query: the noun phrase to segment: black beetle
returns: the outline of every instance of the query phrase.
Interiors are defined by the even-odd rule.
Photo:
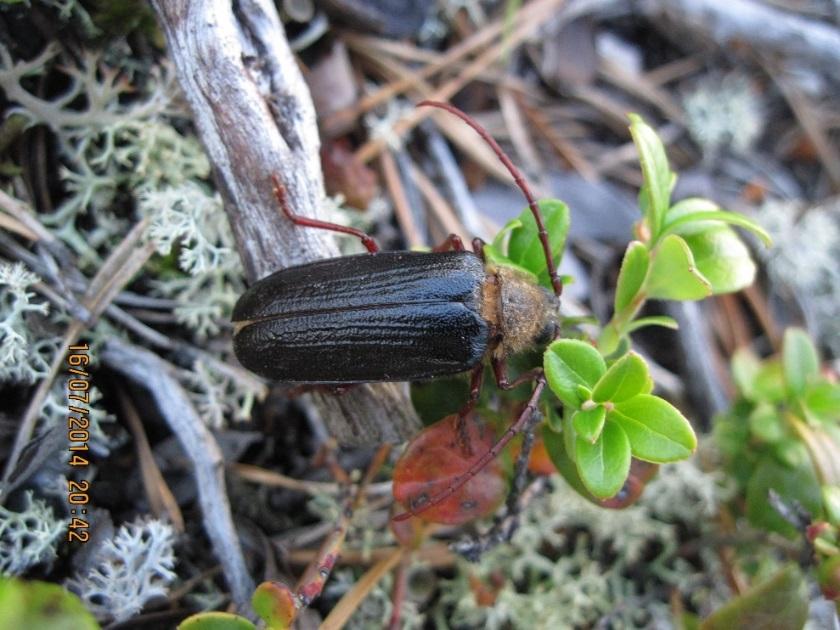
[[[478,256],[466,251],[439,252],[385,252],[328,259],[281,270],[255,283],[237,302],[233,316],[235,327],[234,348],[239,361],[250,370],[275,381],[336,385],[381,381],[414,381],[468,370],[478,365],[490,349],[498,359],[528,348],[539,336],[547,337],[555,321],[552,296],[510,268],[486,266]]]
[[[256,282],[240,297],[233,312],[235,354],[244,367],[272,380],[310,385],[342,385],[382,381],[414,381],[474,369],[489,352],[500,384],[507,389],[504,358],[548,338],[558,319],[558,300],[512,268],[484,264],[480,240],[473,241],[476,253],[467,252],[455,234],[433,252],[380,252],[373,238],[357,230],[296,215],[289,206],[283,185],[274,177],[275,194],[286,216],[296,224],[352,234],[362,239],[370,254],[333,258],[283,269]],[[474,127],[494,148],[524,192],[541,229],[542,221],[538,208],[518,171],[488,134],[463,112],[443,103],[423,102],[453,112]],[[559,282],[544,238],[548,268],[559,296]]]
[[[546,382],[541,367],[523,374],[509,383],[504,358],[556,335],[561,288],[541,213],[523,177],[491,136],[471,118],[449,104],[426,101],[419,104],[442,108],[458,116],[479,133],[505,165],[524,194],[535,219],[554,295],[512,268],[484,264],[482,240],[473,240],[474,253],[465,250],[460,238],[453,235],[431,252],[380,252],[374,239],[359,230],[297,215],[291,209],[282,183],[274,177],[274,191],[284,213],[294,224],[355,235],[371,253],[334,258],[283,269],[256,282],[240,297],[233,312],[235,354],[244,367],[270,379],[306,385],[340,386],[379,381],[413,381],[472,370],[470,399],[457,415],[461,421],[475,405],[480,389],[484,357],[489,355],[499,387],[509,389],[528,380],[537,381],[525,409],[494,446],[479,461],[436,496],[420,496],[399,519],[416,514],[451,495],[502,449],[530,420]]]

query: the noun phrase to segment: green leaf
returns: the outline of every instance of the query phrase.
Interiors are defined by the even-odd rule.
[[[565,442],[565,434],[558,433],[550,430],[546,427],[543,431],[543,441],[552,463],[567,483],[580,495],[594,503],[598,500],[587,490],[580,477],[575,462],[569,454]],[[572,443],[572,451],[574,446]]]
[[[712,294],[712,288],[709,282],[698,270],[691,250],[685,240],[676,235],[669,235],[659,243],[652,253],[652,261],[645,285],[645,291],[648,297],[655,299],[688,300],[699,300]]]
[[[761,441],[769,443],[777,442],[785,438],[786,434],[782,418],[772,404],[762,402],[757,405],[750,414],[748,420],[751,433]]]
[[[638,294],[643,285],[649,267],[650,259],[647,247],[639,241],[633,241],[628,246],[623,259],[616,286],[615,303],[615,311],[620,312],[630,305],[633,300]]]
[[[756,271],[756,267],[746,246],[737,234],[729,227],[721,225],[695,234],[687,235],[683,237],[691,250],[698,272],[710,283],[714,294],[722,294],[737,291],[752,284]]]
[[[660,139],[653,129],[645,123],[641,117],[635,114],[630,114],[630,132],[638,152],[644,180],[644,190],[648,199],[646,219],[653,239],[657,238],[669,205],[673,177],[668,162],[664,147]]]
[[[462,376],[444,377],[422,382],[413,382],[410,387],[410,393],[412,404],[425,426],[429,426],[444,417],[458,411],[468,399],[470,389],[468,379]]]
[[[792,562],[770,579],[753,587],[743,594],[732,599],[702,622],[700,630],[728,630],[738,628],[759,628],[781,630],[800,630],[807,622],[809,601],[807,586],[798,567]]]
[[[636,352],[630,352],[617,360],[599,380],[593,391],[593,401],[601,403],[609,401],[616,403],[627,400],[641,393],[645,388],[649,380],[648,369],[644,360]]]
[[[761,459],[748,483],[746,490],[746,512],[749,522],[759,528],[779,533],[793,539],[799,536],[796,528],[779,514],[769,502],[768,496],[771,489],[777,493],[785,503],[798,502],[815,520],[821,517],[822,498],[820,486],[810,463],[806,461],[794,467],[783,465],[777,462],[773,456],[768,454]]]
[[[668,316],[650,316],[637,319],[630,323],[625,329],[627,333],[630,333],[647,326],[659,326],[675,330],[679,329],[679,326],[676,320]]]
[[[44,630],[98,630],[100,626],[78,597],[57,584],[40,581],[27,581],[16,578],[0,577],[0,628],[9,629]]]
[[[231,613],[223,612],[204,612],[195,614],[185,619],[177,626],[177,630],[256,630],[256,626],[246,618]]]
[[[785,398],[786,392],[782,364],[779,359],[769,359],[760,364],[759,370],[755,377],[753,384],[754,400],[761,400],[769,402],[782,402]]]
[[[516,263],[504,254],[501,250],[496,247],[495,243],[492,245],[485,244],[483,250],[485,262],[489,264],[505,266],[515,269],[532,280],[535,284],[539,281],[536,274]]]
[[[614,409],[608,412],[608,421],[612,420],[621,425],[630,441],[633,455],[637,458],[655,463],[665,463],[687,458],[696,449],[697,443],[695,434],[688,420],[674,407],[662,398],[646,394],[642,394],[615,405]]]
[[[812,379],[816,379],[819,375],[819,358],[816,349],[809,336],[804,330],[797,328],[790,328],[785,331],[783,346],[783,365],[785,381],[788,393],[793,396],[798,396],[804,393],[806,386]]]
[[[743,397],[749,400],[756,400],[755,391],[755,382],[761,368],[761,362],[749,348],[740,348],[735,351],[731,361],[731,372],[736,386]]]
[[[825,512],[828,522],[836,527],[840,527],[840,485],[822,485],[821,490]]]
[[[821,381],[807,385],[803,398],[804,404],[811,415],[825,422],[840,419],[840,384],[826,381]]]
[[[631,451],[628,437],[619,425],[607,421],[597,441],[593,444],[580,437],[575,440],[575,459],[579,475],[587,489],[596,497],[602,499],[612,497],[620,491],[629,473],[631,458]]]
[[[518,218],[520,225],[511,231],[507,250],[509,259],[539,277],[541,283],[550,288],[545,255],[534,218],[530,208],[525,208]],[[569,209],[564,202],[554,199],[538,200],[548,238],[552,258],[558,268],[564,250],[570,223]]]
[[[713,227],[718,227],[722,224],[734,225],[752,231],[761,239],[765,246],[772,246],[772,240],[769,234],[759,225],[744,215],[722,210],[713,202],[707,199],[697,198],[689,198],[680,201],[670,208],[665,218],[665,225],[659,237],[674,233],[684,236],[697,232],[704,232]]]
[[[544,367],[548,384],[556,396],[566,405],[574,409],[578,409],[583,401],[578,392],[578,386],[582,385],[591,390],[600,378],[606,371],[606,363],[598,351],[588,343],[582,341],[569,339],[563,339],[552,342],[547,349],[544,355]]]
[[[586,411],[582,410],[575,411],[572,417],[572,423],[575,430],[579,437],[593,444],[601,433],[604,426],[606,415],[606,411],[604,407],[600,405],[592,409]]]

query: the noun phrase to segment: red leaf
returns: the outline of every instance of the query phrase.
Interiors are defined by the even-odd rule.
[[[425,521],[447,524],[460,524],[492,513],[504,499],[507,489],[499,462],[494,459],[450,495],[436,505],[423,509],[439,495],[448,491],[461,480],[473,464],[493,446],[494,437],[491,431],[472,416],[464,419],[465,442],[459,434],[456,414],[447,417],[428,427],[414,438],[396,464],[393,479],[393,497]]]

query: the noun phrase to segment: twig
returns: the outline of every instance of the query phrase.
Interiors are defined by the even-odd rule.
[[[248,278],[253,281],[277,269],[339,254],[335,241],[322,230],[293,228],[278,211],[270,182],[271,176],[278,175],[287,189],[292,206],[302,215],[314,217],[320,214],[324,195],[315,112],[307,88],[288,45],[274,4],[269,0],[242,0],[234,6],[227,0],[153,0],[153,4],[162,25],[181,86],[193,112],[196,128],[214,168],[214,173]],[[319,393],[309,394],[334,436],[342,443],[400,442],[417,432],[421,425],[402,384],[359,385],[340,397]]]
[[[385,151],[380,156],[380,160],[383,176],[393,201],[397,220],[410,248],[426,245],[425,240],[422,236],[416,223],[402,183],[396,163],[390,151]]]
[[[245,480],[263,485],[283,488],[312,495],[321,494],[337,494],[340,490],[339,485],[335,483],[300,480],[283,475],[274,471],[264,469],[258,466],[241,463],[233,463],[228,466],[229,471]],[[391,482],[381,482],[383,483],[369,484],[365,488],[368,496],[379,496],[390,495],[391,489]]]
[[[836,28],[824,23],[802,18],[785,11],[775,9],[754,0],[646,0],[638,5],[644,13],[658,22],[663,15],[695,32],[703,33],[722,47],[728,47],[732,41],[748,42],[757,49],[776,52],[790,57],[822,64],[827,71],[834,71],[840,64],[840,33]]]
[[[437,168],[453,203],[455,211],[460,218],[469,235],[486,239],[490,237],[481,221],[481,216],[468,189],[462,173],[449,147],[435,127],[429,122],[420,127],[427,135],[429,152],[433,163]]]
[[[8,482],[20,456],[31,436],[49,390],[63,362],[67,349],[78,337],[87,325],[91,325],[107,307],[122,288],[145,263],[155,250],[152,243],[138,244],[146,226],[146,221],[139,221],[107,259],[91,282],[83,300],[83,305],[89,314],[85,322],[75,318],[67,327],[45,378],[40,381],[20,422],[13,446],[4,470],[3,481]]]
[[[390,445],[383,445],[374,456],[368,468],[364,477],[359,484],[352,498],[348,498],[342,507],[338,521],[333,529],[323,542],[318,552],[300,578],[294,592],[296,607],[293,611],[289,611],[293,621],[302,609],[310,605],[320,594],[336,563],[351,523],[354,512],[358,509],[364,498],[366,487],[371,483],[390,453]]]
[[[165,481],[156,463],[147,437],[138,413],[127,394],[122,390],[118,390],[118,396],[124,416],[134,440],[140,466],[142,481],[152,513],[159,518],[165,518],[172,523],[177,532],[181,533],[185,531],[183,516],[175,498]]]
[[[101,358],[110,368],[122,374],[147,391],[178,440],[192,464],[205,530],[218,560],[221,562],[233,599],[240,611],[247,611],[254,586],[246,566],[234,524],[225,488],[223,456],[217,442],[194,408],[188,396],[179,383],[173,367],[152,352],[117,339],[111,339],[104,347]]]
[[[401,626],[400,622],[401,618],[402,604],[405,599],[408,581],[408,570],[410,566],[411,557],[410,554],[404,554],[399,562],[394,579],[391,598],[392,602],[392,610],[390,620],[388,626],[389,630],[400,630]]]
[[[450,205],[437,190],[434,185],[425,174],[412,162],[410,169],[411,176],[427,203],[429,207],[447,235],[454,233],[461,237],[464,242],[469,242],[471,238],[470,234],[461,223]]]
[[[391,571],[401,560],[403,555],[409,551],[402,547],[395,549],[392,553],[378,562],[366,572],[340,600],[323,621],[320,630],[340,630],[360,604],[384,575]]]
[[[551,0],[530,11],[524,9],[517,14],[516,22],[505,41],[505,46],[497,45],[477,57],[474,61],[467,65],[459,75],[440,86],[432,93],[426,96],[427,100],[447,101],[458,92],[470,81],[505,54],[508,48],[518,45],[535,30],[562,4],[564,0]],[[402,136],[430,115],[432,110],[426,110],[414,110],[398,121],[394,127],[395,133]],[[356,155],[361,161],[366,162],[377,156],[385,147],[385,141],[381,139],[372,139],[357,150]]]

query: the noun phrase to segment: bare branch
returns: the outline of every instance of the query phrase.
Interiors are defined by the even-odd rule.
[[[181,85],[193,112],[195,124],[214,167],[214,172],[248,277],[252,282],[278,269],[339,253],[332,239],[322,231],[292,228],[280,213],[272,194],[271,176],[277,174],[285,185],[295,212],[312,217],[318,216],[324,194],[319,155],[319,138],[311,98],[287,42],[274,5],[266,0],[156,0],[152,1],[164,29]],[[334,436],[342,443],[370,443],[405,440],[421,428],[402,383],[358,386],[339,398],[316,393],[311,395]]]

